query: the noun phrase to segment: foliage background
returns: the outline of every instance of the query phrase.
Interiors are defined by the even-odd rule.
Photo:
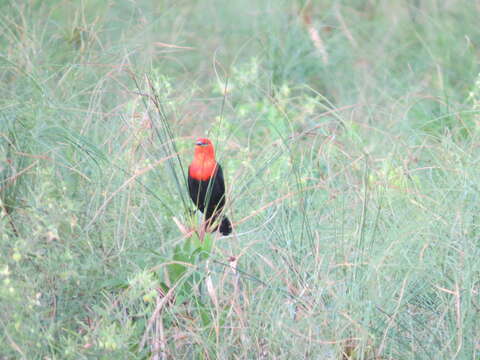
[[[1,1],[0,50],[0,359],[171,358],[478,359],[480,350],[480,315],[479,170],[480,47],[479,2],[470,0],[232,1],[30,1]],[[215,239],[209,262],[199,261],[190,270],[199,276],[197,292],[154,313],[162,297],[157,290],[175,248],[186,239],[171,217],[188,227],[196,225],[198,219],[190,219],[182,169],[173,154],[177,150],[184,167],[190,160],[195,136],[212,137],[226,176],[230,202],[228,213],[236,225],[233,237]],[[163,106],[160,113],[150,100],[155,94]]]

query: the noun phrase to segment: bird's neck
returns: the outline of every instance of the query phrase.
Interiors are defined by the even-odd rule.
[[[214,158],[205,154],[195,154],[194,158],[189,168],[189,174],[193,179],[204,181],[209,180],[213,176],[216,169],[217,164]]]

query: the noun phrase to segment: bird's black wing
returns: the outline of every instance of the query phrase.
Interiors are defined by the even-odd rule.
[[[206,218],[210,218],[214,212],[217,213],[221,212],[225,203],[225,186],[222,168],[218,162],[216,170],[214,177],[211,181],[210,185],[211,189],[207,192],[207,196],[209,195]]]
[[[225,193],[225,184],[224,180],[223,171],[221,165],[217,163],[217,168],[215,176],[215,183],[214,185],[216,189],[216,192],[220,194],[224,197]]]
[[[188,174],[188,186],[189,194],[192,200],[197,207],[202,213],[204,211],[205,191],[202,187],[201,185],[202,181],[197,180],[193,178],[189,175],[190,173],[190,167],[189,165]],[[202,195],[202,190],[203,190],[203,194]]]

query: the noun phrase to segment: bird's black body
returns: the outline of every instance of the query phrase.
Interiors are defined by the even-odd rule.
[[[189,167],[188,186],[190,196],[194,203],[201,212],[205,214],[205,218],[209,225],[213,224],[218,215],[221,213],[225,204],[225,186],[222,167],[217,163],[216,169],[213,176],[208,180],[203,181],[195,179],[190,176],[190,169]],[[224,215],[219,227],[220,232],[224,235],[230,234],[232,230],[231,224],[227,217]]]

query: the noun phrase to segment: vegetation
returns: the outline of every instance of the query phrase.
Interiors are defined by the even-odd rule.
[[[479,3],[471,0],[357,0],[115,1],[86,0],[80,1],[1,1],[0,47],[0,359],[172,358],[177,359],[478,359],[480,355],[480,237],[479,232],[480,50]],[[215,144],[229,193],[228,215],[234,224],[234,234],[227,237],[190,231],[199,228],[200,214],[193,215],[185,183],[185,172],[197,136],[208,136]]]

